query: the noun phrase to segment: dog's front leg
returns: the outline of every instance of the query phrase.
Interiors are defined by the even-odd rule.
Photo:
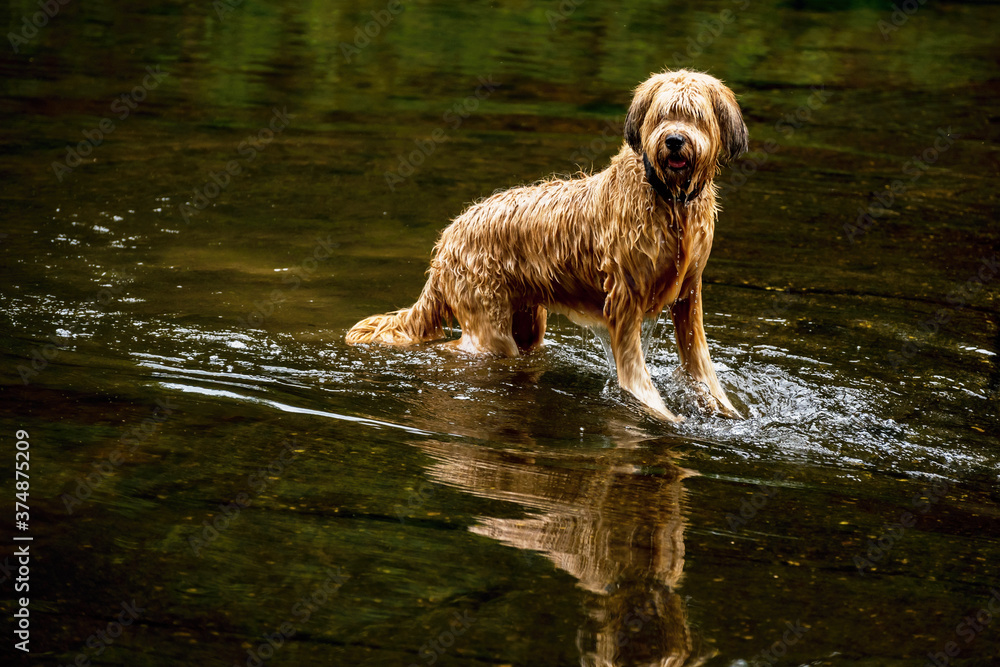
[[[711,360],[703,323],[702,292],[701,276],[696,279],[693,290],[684,290],[689,296],[685,299],[677,301],[670,310],[674,324],[679,356],[681,361],[681,367],[702,390],[707,389],[710,396],[706,401],[711,408],[725,416],[733,418],[742,418],[739,413],[730,402],[718,379]]]
[[[612,315],[608,320],[608,327],[620,386],[634,396],[661,418],[673,422],[683,421],[682,417],[676,416],[667,409],[659,393],[653,384],[642,353],[641,334],[642,313],[637,309],[626,313]]]

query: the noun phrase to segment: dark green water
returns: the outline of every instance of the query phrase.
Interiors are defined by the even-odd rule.
[[[998,117],[997,3],[910,2],[911,15],[882,2],[482,3],[266,3],[240,3],[68,3],[33,33],[23,26],[39,9],[30,1],[5,5],[3,47],[0,140],[2,403],[4,653],[16,664],[189,665],[279,665],[872,665],[1000,665],[1000,554]],[[591,334],[553,316],[543,352],[513,360],[470,360],[438,351],[347,348],[342,335],[363,316],[411,304],[418,294],[435,236],[467,203],[503,187],[604,164],[616,150],[631,88],[664,66],[698,67],[724,79],[740,95],[754,151],[721,176],[724,207],[706,277],[706,324],[720,379],[748,419],[736,423],[699,415],[672,373],[678,362],[668,328],[650,361],[656,383],[684,425],[654,423],[620,394]],[[14,529],[17,430],[30,441],[30,529]],[[30,656],[13,649],[15,597],[30,596]],[[16,593],[15,549],[30,543],[30,592]]]

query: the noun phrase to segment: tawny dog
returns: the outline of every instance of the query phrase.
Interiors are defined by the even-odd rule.
[[[733,93],[717,79],[702,73],[679,69],[654,75],[637,88],[625,122],[623,147],[607,168],[596,174],[568,180],[557,179],[501,192],[469,207],[443,231],[433,253],[427,281],[417,302],[409,308],[364,319],[347,332],[346,342],[409,345],[444,337],[444,325],[457,318],[462,334],[452,345],[468,353],[515,356],[541,345],[549,309],[585,326],[602,325],[608,330],[620,385],[665,420],[679,420],[666,407],[646,368],[641,342],[641,326],[645,318],[656,318],[664,307],[670,307],[681,363],[709,407],[727,416],[739,417],[718,380],[710,358],[702,318],[702,274],[711,250],[717,212],[714,178],[721,165],[747,151],[747,129]]]

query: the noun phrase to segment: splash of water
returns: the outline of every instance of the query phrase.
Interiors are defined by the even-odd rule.
[[[651,353],[655,352],[660,342],[660,335],[656,334],[666,327],[660,326],[663,319],[660,315],[643,320],[641,332],[641,343],[643,358],[648,361]],[[608,330],[600,325],[587,328],[603,349],[606,358],[608,369],[612,376],[617,376],[616,366]]]

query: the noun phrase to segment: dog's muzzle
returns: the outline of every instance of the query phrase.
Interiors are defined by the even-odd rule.
[[[683,148],[686,141],[682,135],[678,134],[671,134],[665,138],[665,145],[670,152],[667,158],[667,164],[670,169],[677,170],[684,169],[688,164],[687,159],[680,155],[680,152]]]

